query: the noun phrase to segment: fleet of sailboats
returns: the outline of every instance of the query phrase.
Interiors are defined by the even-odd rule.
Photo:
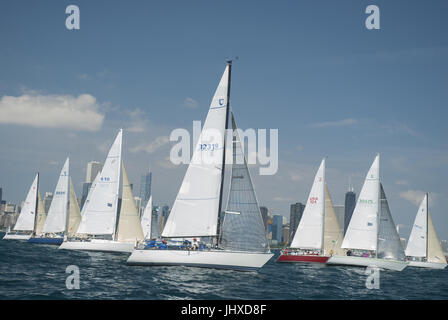
[[[211,103],[191,160],[163,230],[159,228],[159,215],[154,214],[151,195],[140,217],[122,156],[123,131],[120,129],[108,153],[102,169],[93,182],[81,212],[70,176],[69,157],[65,162],[61,170],[49,209],[46,213],[39,191],[39,173],[33,180],[14,228],[6,233],[4,240],[27,240],[32,243],[57,244],[59,249],[131,253],[126,262],[131,265],[176,265],[244,270],[259,270],[274,256],[271,252],[253,183],[250,174],[234,115],[230,108],[230,91],[232,62],[228,61]],[[302,217],[290,245],[282,250],[276,262],[310,262],[344,266],[376,267],[388,270],[400,271],[408,266],[436,269],[443,269],[448,265],[428,209],[428,194],[425,195],[418,209],[406,249],[402,245],[392,217],[389,205],[380,176],[380,157],[378,153],[367,174],[345,235],[338,221],[325,178],[326,158],[322,160],[315,176]],[[231,158],[227,203],[224,204],[224,183],[226,176],[226,163]],[[226,151],[232,154],[226,158]]]

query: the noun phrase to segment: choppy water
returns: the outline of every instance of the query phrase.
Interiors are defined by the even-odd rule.
[[[434,270],[407,268],[403,272],[381,271],[380,276],[380,289],[367,289],[365,285],[367,276],[364,269],[308,264],[280,264],[274,262],[279,252],[258,272],[244,272],[182,267],[145,267],[127,266],[125,262],[128,255],[123,254],[78,252],[74,251],[58,250],[56,246],[33,244],[24,242],[0,240],[0,299],[448,299],[448,270]],[[67,290],[65,284],[67,275],[65,271],[68,265],[78,265],[80,272],[80,290]]]

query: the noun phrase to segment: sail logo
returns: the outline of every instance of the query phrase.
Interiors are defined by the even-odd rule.
[[[100,180],[104,182],[109,182],[110,181],[110,177],[101,177],[101,179]]]
[[[374,201],[373,200],[359,199],[359,203],[366,204],[374,204]]]
[[[112,207],[113,206],[112,203],[107,203],[108,208],[109,207]]]
[[[66,193],[63,191],[58,191],[57,190],[56,195],[63,195]]]
[[[318,197],[310,197],[309,199],[311,204],[316,204],[318,201]]]
[[[223,106],[224,104],[224,100],[226,99],[219,99],[218,102],[220,106]]]

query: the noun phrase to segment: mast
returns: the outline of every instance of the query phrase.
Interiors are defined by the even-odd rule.
[[[378,158],[378,179],[379,183],[378,184],[378,188],[377,209],[377,215],[376,217],[377,221],[376,226],[377,230],[376,247],[375,254],[375,258],[378,258],[378,242],[379,234],[381,219],[381,213],[380,215],[381,207],[381,185],[379,165],[380,160],[379,156],[380,157],[379,153],[377,154]]]
[[[231,76],[232,60],[227,60],[228,72],[227,98],[226,105],[226,117],[224,133],[223,146],[223,157],[221,173],[221,179],[220,194],[218,210],[218,218],[217,225],[216,240],[220,239],[219,238],[221,223],[221,217],[223,193],[224,178],[225,168],[226,146],[226,140],[228,125],[229,112],[230,100],[230,94]]]
[[[36,191],[35,212],[34,221],[33,234],[37,233],[36,232],[37,223],[38,219],[38,201],[39,203],[38,199],[39,187],[38,189],[39,183],[39,173],[37,173],[37,180]]]
[[[325,222],[326,206],[326,202],[325,193],[326,181],[325,176],[326,156],[324,159],[324,165],[322,178],[323,180],[323,186],[322,191],[323,189],[322,196],[323,210],[322,219],[322,223],[321,250],[321,254],[324,254],[324,250],[325,234]]]
[[[428,233],[428,220],[429,215],[428,206],[429,199],[428,198],[428,193],[424,194],[426,195],[426,261],[428,261],[428,244],[429,240]]]

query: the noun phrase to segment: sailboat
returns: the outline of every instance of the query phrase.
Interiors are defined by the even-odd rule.
[[[421,203],[417,213],[409,239],[405,252],[409,262],[409,266],[437,269],[443,269],[448,265],[442,249],[428,210],[428,194],[426,193]]]
[[[136,242],[144,239],[140,223],[139,217],[126,171],[122,162],[122,132],[121,128],[109,152],[102,169],[93,182],[81,214],[81,221],[75,235],[66,238],[59,248],[60,249],[96,251],[117,252],[132,252]],[[122,194],[121,206],[119,206],[119,195],[120,177],[121,171],[123,175]]]
[[[340,248],[347,249],[345,256],[341,255],[334,255],[328,259],[327,264],[373,267],[398,271],[403,270],[407,265],[403,248],[390,212],[388,203],[379,175],[380,157],[378,153],[366,177],[346,233]]]
[[[67,221],[67,217],[69,210],[69,158],[67,158],[61,170],[50,207],[44,224],[42,230],[36,229],[28,241],[28,242],[32,243],[51,244],[60,245],[63,241],[66,230]]]
[[[8,240],[28,240],[35,229],[36,223],[36,213],[38,209],[38,192],[39,172],[35,177],[31,186],[28,192],[24,205],[22,209],[15,225],[12,231],[6,233],[3,239]]]
[[[314,182],[307,201],[304,212],[293,239],[289,248],[283,249],[276,262],[312,262],[325,263],[332,254],[342,254],[341,246],[343,235],[337,219],[325,179],[325,157],[321,163],[314,179]]]
[[[225,176],[226,148],[226,130],[228,126],[231,70],[232,64],[229,60],[212,100],[202,131],[196,144],[192,158],[161,236],[165,240],[162,245],[152,247],[139,243],[126,262],[132,265],[177,265],[244,270],[256,270],[262,267],[273,255],[270,251],[258,203],[234,119],[232,113],[232,143],[233,159],[228,200],[221,227],[219,224],[223,199],[223,185]],[[183,245],[170,244],[170,240],[186,240]]]

